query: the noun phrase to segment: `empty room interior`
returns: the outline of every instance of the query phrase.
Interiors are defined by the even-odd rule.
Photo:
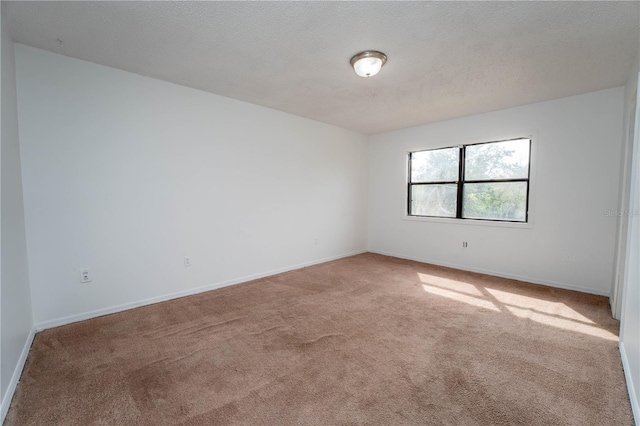
[[[640,110],[637,106],[640,52],[640,2],[115,2],[1,1],[1,162],[0,423],[7,425],[513,425],[640,425]]]

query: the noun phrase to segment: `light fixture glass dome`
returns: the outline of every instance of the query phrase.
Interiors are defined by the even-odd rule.
[[[377,51],[364,51],[352,57],[350,62],[356,73],[357,74],[362,77],[370,77],[377,74],[385,63],[386,63],[387,59],[386,55]]]

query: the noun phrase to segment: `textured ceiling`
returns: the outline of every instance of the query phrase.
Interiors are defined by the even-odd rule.
[[[3,2],[3,11],[15,41],[50,51],[250,102],[369,134],[624,85],[638,45],[640,6],[638,2],[235,2]],[[390,59],[379,75],[369,79],[358,78],[348,64],[352,55],[368,48],[383,51]]]

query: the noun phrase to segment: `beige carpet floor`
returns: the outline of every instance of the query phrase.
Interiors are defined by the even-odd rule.
[[[633,421],[617,345],[618,322],[611,318],[607,298],[551,288],[371,254],[364,254],[230,287],[41,332],[37,334],[6,421],[7,425],[365,425],[632,425]]]

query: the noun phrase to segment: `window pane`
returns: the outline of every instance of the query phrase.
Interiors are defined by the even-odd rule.
[[[411,182],[427,182],[458,181],[458,168],[459,148],[447,148],[443,149],[415,152],[411,154]]]
[[[457,185],[453,184],[449,184],[441,185],[435,184],[433,185],[415,185],[411,186],[411,210],[410,215],[427,216],[456,217],[457,193]]]
[[[483,144],[467,146],[465,156],[465,180],[505,179],[518,178],[528,178],[530,139],[520,139],[509,141]]]
[[[526,221],[527,182],[504,182],[502,183],[474,183],[464,184],[463,193],[463,214],[463,218],[517,221]]]

